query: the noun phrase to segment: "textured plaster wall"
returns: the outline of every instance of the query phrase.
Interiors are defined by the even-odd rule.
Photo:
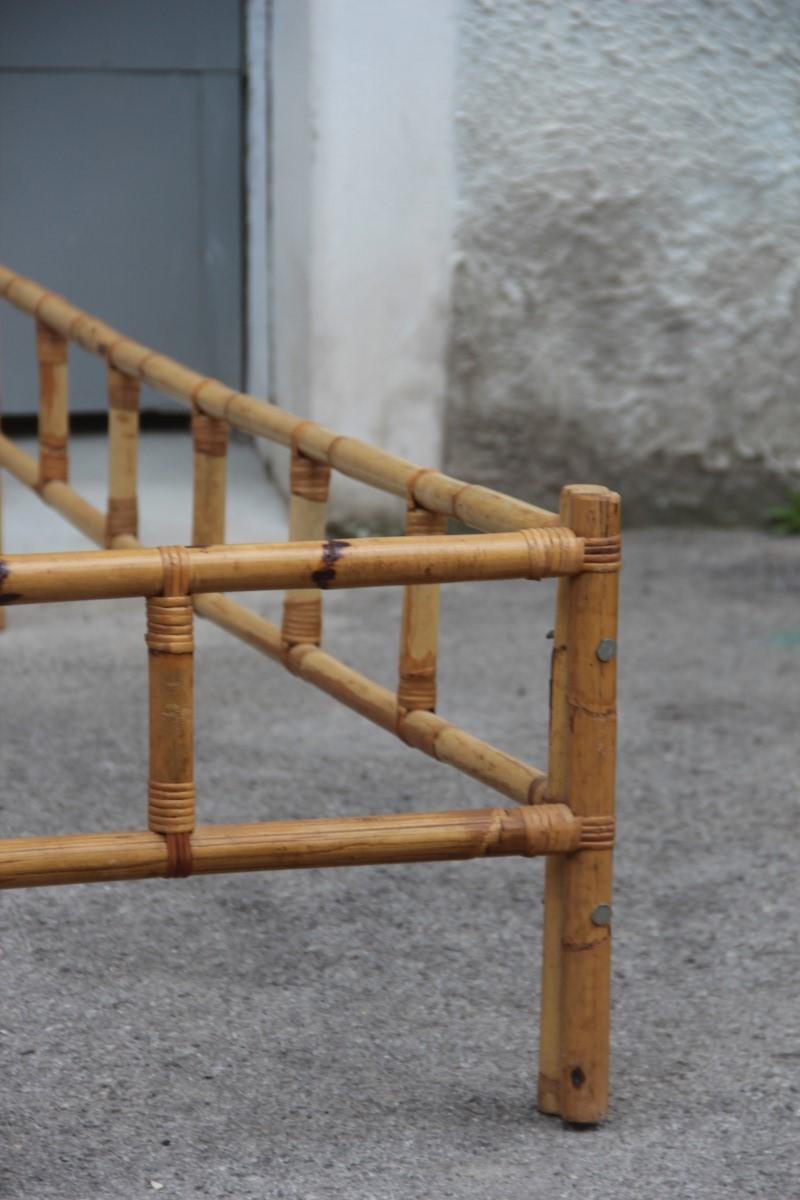
[[[694,515],[721,520],[760,519],[766,504],[800,481],[800,8],[796,0],[582,0],[461,0],[458,99],[459,210],[447,438],[449,470],[550,502],[566,480],[605,482],[624,491],[628,518]]]

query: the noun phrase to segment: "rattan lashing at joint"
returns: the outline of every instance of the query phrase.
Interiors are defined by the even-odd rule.
[[[619,572],[621,564],[621,537],[617,535],[612,537],[587,537],[583,539],[583,565],[582,570],[586,572],[603,573]]]
[[[195,453],[204,454],[211,457],[224,457],[227,452],[229,437],[229,425],[223,418],[212,417],[201,410],[196,400],[192,406],[191,429]]]
[[[314,502],[323,504],[327,502],[329,492],[331,469],[330,465],[311,458],[303,453],[299,446],[299,438],[305,426],[314,425],[313,421],[301,421],[293,430],[290,441],[291,456],[290,463],[290,488],[291,494]]]

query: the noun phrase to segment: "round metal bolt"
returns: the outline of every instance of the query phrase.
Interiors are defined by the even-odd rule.
[[[616,657],[617,645],[613,639],[603,639],[598,645],[596,649],[596,655],[599,660],[604,663],[612,661]]]
[[[602,927],[609,926],[611,922],[612,912],[611,906],[606,904],[600,904],[591,912],[591,922],[596,926]]]

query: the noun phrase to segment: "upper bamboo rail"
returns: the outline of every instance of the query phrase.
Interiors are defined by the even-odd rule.
[[[241,430],[296,449],[309,458],[378,489],[413,500],[427,510],[454,517],[468,526],[488,533],[560,524],[558,515],[550,511],[416,465],[348,436],[338,435],[313,422],[299,418],[270,403],[236,391],[126,337],[106,323],[90,315],[35,282],[0,266],[0,294],[21,311],[33,316],[67,340],[100,357],[123,374],[142,381],[163,394]]]

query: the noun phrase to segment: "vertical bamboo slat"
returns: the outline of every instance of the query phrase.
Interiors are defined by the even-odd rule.
[[[69,426],[67,361],[68,344],[65,338],[37,319],[36,330],[36,341],[39,381],[39,412],[38,423],[39,445],[39,470],[38,485],[40,489],[50,481],[68,482],[68,458],[67,447]]]
[[[325,536],[326,512],[330,478],[330,467],[306,456],[299,450],[296,433],[292,438],[290,476],[289,539],[297,542],[322,540]],[[321,591],[317,590],[287,590],[283,605],[282,638],[287,649],[300,644],[319,645],[321,641],[322,623]]]
[[[138,536],[137,470],[138,462],[139,414],[139,382],[111,365],[107,369],[109,413],[108,421],[109,441],[109,462],[108,505],[106,519],[106,547],[113,547],[115,537],[123,535]]]
[[[225,540],[225,517],[227,450],[229,437],[229,426],[225,420],[207,415],[194,402],[192,416],[192,432],[194,455],[193,515],[192,540],[194,545],[222,545]]]
[[[151,831],[166,835],[169,876],[184,876],[191,873],[191,849],[189,837],[195,826],[195,797],[193,751],[193,607],[188,593],[189,559],[184,547],[169,547],[161,550],[164,569],[164,595],[147,599],[147,637],[149,672],[149,749],[148,826]]]
[[[567,801],[572,811],[584,820],[584,848],[563,861],[560,1038],[561,1044],[560,1115],[570,1123],[591,1124],[603,1118],[607,1112],[610,1006],[611,905],[616,735],[616,655],[620,519],[619,496],[605,489],[573,488],[568,491],[568,523],[575,533],[587,539],[584,572],[568,581],[566,658],[567,756]]]
[[[408,585],[404,590],[399,659],[398,706],[407,711],[421,710],[434,712],[436,707],[436,670],[440,587],[435,584]],[[406,515],[405,531],[406,535],[444,534],[448,518],[417,506],[410,497]]]

